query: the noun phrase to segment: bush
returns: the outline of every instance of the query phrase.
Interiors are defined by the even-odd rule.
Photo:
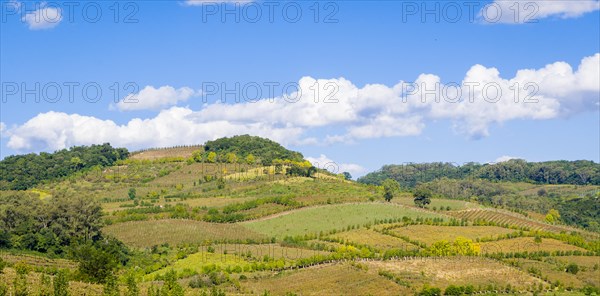
[[[570,263],[566,268],[566,272],[570,273],[575,275],[576,274],[578,273],[579,269],[578,265],[574,263]]]
[[[447,287],[444,292],[444,295],[461,295],[463,294],[465,289],[464,288],[460,286],[451,285]]]
[[[442,295],[441,290],[440,288],[426,286],[422,287],[424,288],[416,295],[421,296],[440,296]]]

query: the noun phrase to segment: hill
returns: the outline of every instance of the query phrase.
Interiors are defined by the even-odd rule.
[[[110,289],[120,289],[122,293],[137,288],[141,296],[154,295],[156,289],[164,290],[160,295],[438,295],[488,294],[582,295],[600,292],[600,282],[597,277],[600,254],[600,233],[566,225],[573,213],[558,207],[561,217],[547,222],[542,214],[550,206],[586,200],[577,210],[583,213],[580,218],[591,217],[596,209],[589,199],[600,187],[595,185],[555,185],[510,181],[495,181],[479,178],[438,178],[395,192],[390,202],[385,201],[383,187],[350,181],[322,170],[305,175],[294,168],[305,166],[301,155],[269,140],[246,136],[208,141],[202,146],[155,149],[132,153],[132,157],[75,171],[58,178],[47,179],[23,190],[0,190],[0,290],[14,295],[52,290],[55,284],[67,280],[71,295],[106,295]],[[415,205],[414,194],[416,189],[432,191],[431,203],[422,207]],[[257,156],[253,162],[245,161],[250,154]],[[430,168],[431,175],[444,175]]]

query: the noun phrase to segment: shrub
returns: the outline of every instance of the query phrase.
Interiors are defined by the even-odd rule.
[[[440,296],[442,295],[441,290],[440,288],[432,287],[425,285],[421,291],[416,295],[421,296]]]
[[[570,263],[566,268],[566,272],[574,274],[574,275],[578,273],[579,269],[578,265],[574,263]]]

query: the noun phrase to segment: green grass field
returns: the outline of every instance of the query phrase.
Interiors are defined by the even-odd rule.
[[[287,235],[292,236],[344,228],[353,225],[362,225],[378,219],[401,218],[405,216],[413,218],[420,217],[440,217],[439,215],[385,203],[365,203],[361,204],[349,204],[331,205],[301,209],[273,217],[248,222],[240,223],[245,227],[256,232],[275,237],[282,238]]]

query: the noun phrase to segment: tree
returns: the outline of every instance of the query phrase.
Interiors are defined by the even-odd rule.
[[[421,207],[425,207],[427,205],[431,203],[431,199],[432,193],[429,189],[418,187],[417,188],[413,194],[414,198],[414,202],[417,206]]]
[[[196,162],[201,162],[202,160],[202,150],[196,150],[192,152],[192,159]]]
[[[212,152],[209,152],[206,158],[206,161],[209,163],[215,163],[217,160],[217,155],[216,153],[211,151]]]
[[[235,154],[231,152],[230,152],[226,154],[226,162],[229,163],[236,163],[238,159],[236,155],[237,154]]]
[[[134,188],[130,188],[128,192],[128,196],[130,200],[134,200],[136,197],[136,189]]]
[[[67,277],[66,271],[62,270],[61,269],[55,277],[54,276],[53,282],[54,296],[69,296],[69,285]]]
[[[382,184],[384,191],[384,197],[387,202],[390,202],[396,192],[400,190],[400,186],[398,182],[392,179],[387,178],[389,179],[384,180]]]
[[[250,165],[254,164],[255,162],[255,158],[253,154],[248,154],[245,159],[246,163]]]
[[[351,174],[348,172],[344,172],[342,173],[344,176],[345,180],[351,180],[352,178]]]
[[[545,217],[546,222],[553,224],[557,223],[561,217],[558,211],[554,209],[550,209]]]

